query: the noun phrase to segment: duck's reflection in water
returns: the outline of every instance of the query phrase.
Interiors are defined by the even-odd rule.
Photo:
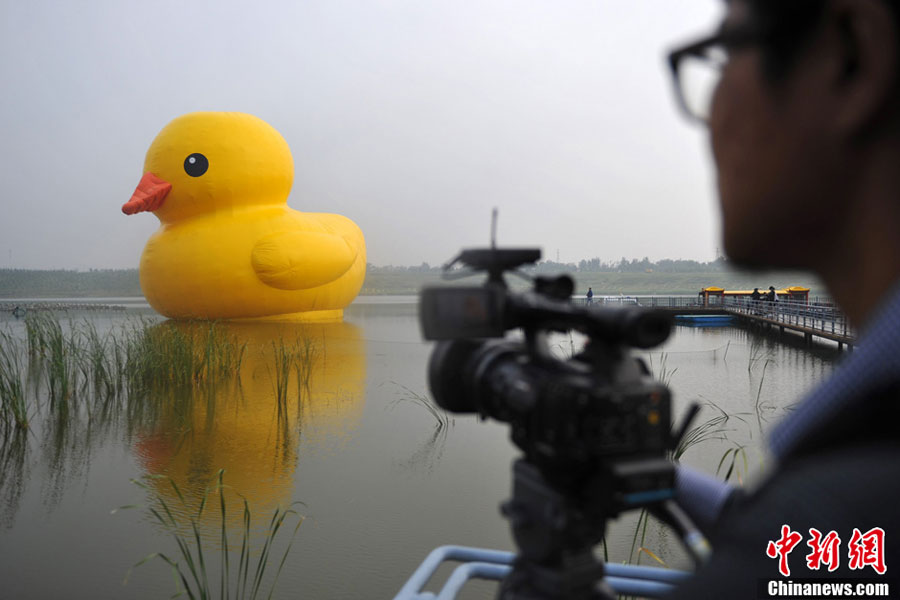
[[[300,446],[339,443],[357,428],[363,412],[366,368],[365,345],[360,328],[348,323],[226,322],[214,325],[218,333],[244,347],[239,380],[192,390],[190,399],[172,397],[172,402],[185,403],[181,409],[165,411],[166,415],[136,436],[135,451],[145,474],[167,476],[149,480],[151,489],[171,507],[179,507],[185,516],[196,509],[206,489],[214,490],[216,473],[223,468],[227,502],[233,507],[227,519],[233,523],[239,521],[240,495],[247,500],[255,514],[268,518],[277,506],[287,506],[292,500],[293,478],[298,463]],[[160,327],[209,329],[209,325],[167,322]],[[214,510],[207,510],[207,519],[221,519],[217,500]],[[188,502],[182,502],[172,484],[176,484]]]

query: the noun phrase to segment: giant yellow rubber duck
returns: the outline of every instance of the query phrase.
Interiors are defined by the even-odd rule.
[[[140,281],[145,298],[157,312],[174,319],[282,319],[316,321],[341,320],[345,308],[357,295],[365,277],[366,254],[363,234],[354,222],[338,214],[304,213],[291,209],[286,203],[293,179],[293,159],[285,139],[265,121],[248,114],[229,112],[195,112],[174,119],[157,135],[146,154],[143,177],[130,200],[121,208],[125,214],[152,211],[162,223],[145,246],[140,263]]]

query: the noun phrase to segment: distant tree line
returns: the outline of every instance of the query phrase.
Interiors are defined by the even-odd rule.
[[[137,269],[92,269],[87,271],[61,270],[0,269],[0,298],[51,297],[136,297],[142,296]],[[680,274],[697,273],[716,273],[729,271],[727,260],[721,258],[710,262],[665,259],[654,262],[645,257],[640,260],[623,258],[617,261],[603,261],[598,258],[571,263],[563,263],[547,260],[525,268],[525,272],[538,273],[676,273]],[[409,289],[415,290],[425,280],[438,277],[442,266],[432,266],[425,262],[415,266],[376,266],[368,262],[367,273],[372,276],[366,279],[364,293],[396,293]]]
[[[694,260],[674,259],[664,259],[654,262],[645,257],[641,260],[635,259],[628,260],[622,256],[621,260],[605,262],[597,258],[578,261],[577,270],[581,272],[619,272],[623,273],[634,272],[694,273],[721,272],[729,270],[728,261],[724,258],[719,258],[713,261],[703,262]]]
[[[624,257],[618,260],[604,261],[596,257],[581,260],[577,263],[564,263],[547,260],[541,261],[535,265],[525,267],[524,271],[537,273],[560,272],[615,273],[659,272],[666,273],[712,273],[729,271],[728,261],[723,257],[707,262],[679,259],[663,259],[655,262],[646,257],[640,260],[635,258],[630,260]],[[367,273],[436,273],[441,271],[441,266],[431,266],[426,261],[417,266],[376,266],[367,262]]]
[[[367,263],[366,273],[438,273],[442,270],[442,266],[431,266],[426,261],[417,266],[396,266],[392,265],[382,266],[376,266],[371,263]]]
[[[141,296],[138,269],[92,269],[88,271],[64,270],[46,270],[0,269],[0,297],[10,298],[33,297],[92,297]]]

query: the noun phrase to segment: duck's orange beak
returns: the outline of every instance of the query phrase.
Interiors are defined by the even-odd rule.
[[[130,200],[122,206],[122,212],[129,215],[145,211],[154,211],[160,207],[172,187],[170,183],[147,171],[143,176],[140,181]]]

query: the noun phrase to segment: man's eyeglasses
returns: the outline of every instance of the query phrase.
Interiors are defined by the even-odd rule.
[[[689,118],[705,124],[708,120],[713,97],[721,76],[722,70],[727,63],[731,51],[758,43],[766,38],[768,34],[756,29],[726,29],[713,35],[673,51],[667,56],[679,105]]]

